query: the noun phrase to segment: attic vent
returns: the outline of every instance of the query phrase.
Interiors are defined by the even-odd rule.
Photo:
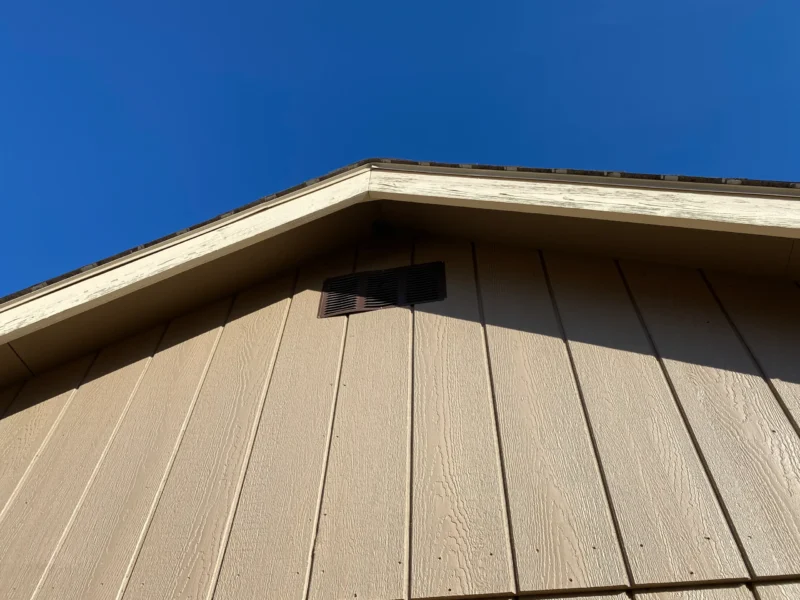
[[[369,311],[394,306],[405,306],[442,300],[446,298],[445,270],[443,261],[384,270],[357,273],[327,279],[324,283],[319,310],[319,318]]]

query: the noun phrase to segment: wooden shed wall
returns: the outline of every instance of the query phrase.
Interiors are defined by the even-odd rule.
[[[14,599],[279,598],[283,599],[503,597],[532,594],[676,600],[800,599],[800,290],[795,284],[656,265],[432,239],[409,243],[370,243],[320,260],[120,342],[0,393],[0,597]],[[448,297],[442,302],[318,320],[320,285],[329,275],[436,260],[446,262]]]

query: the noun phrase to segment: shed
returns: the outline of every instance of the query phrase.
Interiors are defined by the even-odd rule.
[[[0,300],[0,597],[12,600],[273,599],[305,600],[547,597],[652,600],[800,600],[800,248],[800,185],[795,183],[369,159]]]

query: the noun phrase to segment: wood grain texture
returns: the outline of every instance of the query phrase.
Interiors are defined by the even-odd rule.
[[[159,349],[152,361],[67,536],[51,563],[38,589],[37,599],[85,600],[115,597],[126,575],[131,560],[137,549],[180,439],[229,308],[231,300],[226,300],[171,322]]]
[[[545,253],[546,263],[594,433],[634,583],[640,585],[742,579],[747,577],[746,570],[669,388],[613,261]]]
[[[90,370],[85,380],[66,409],[51,437],[10,506],[0,526],[0,597],[10,599],[30,599],[47,565],[92,479],[96,467],[102,459],[164,329],[160,328],[151,330],[103,350]]]
[[[758,600],[800,600],[800,583],[779,583],[777,584],[771,584],[759,585],[755,588]]]
[[[713,288],[727,312],[793,417],[796,423],[800,423],[800,310],[800,288],[792,281],[768,278],[745,278],[717,272],[708,272],[707,276]]]
[[[0,522],[4,518],[6,505],[26,472],[39,453],[62,412],[86,373],[91,357],[80,359],[44,374],[28,380],[0,420],[0,454],[2,465],[0,472]]]
[[[260,414],[264,395],[290,300],[292,277],[282,277],[240,294],[236,299],[229,318],[219,342],[170,473],[124,592],[123,599],[207,598],[210,594],[223,552],[252,434]]]
[[[699,273],[694,270],[624,262],[624,272],[703,454],[756,576],[800,575],[800,439],[719,307]]]
[[[687,590],[666,590],[657,592],[637,593],[633,595],[635,600],[753,600],[753,594],[744,586],[736,586],[734,587],[721,587]]]
[[[406,541],[407,467],[410,401],[411,397],[411,356],[412,316],[409,308],[393,308],[351,315],[349,319],[333,431],[311,577],[310,598],[314,600],[355,597],[390,600],[403,598],[407,571],[405,557]],[[394,245],[373,244],[359,248],[357,267],[358,271],[391,268],[410,264],[412,247],[410,243]]]
[[[414,349],[414,383],[411,542],[411,598],[512,593],[515,588],[496,430],[483,332],[480,319],[471,244],[430,241],[416,244],[415,262],[445,261],[448,299],[415,307]]]
[[[119,297],[206,263],[363,200],[366,196],[370,173],[366,170],[358,170],[272,203],[260,205],[181,236],[124,257],[46,288],[42,293],[31,293],[0,307],[0,342],[7,342]]]
[[[556,214],[622,221],[779,236],[793,238],[800,238],[800,213],[796,198],[748,196],[743,194],[713,194],[670,190],[636,189],[606,185],[594,185],[507,179],[469,175],[401,172],[378,168],[371,173],[369,188],[371,198],[487,208],[546,214]]]
[[[509,503],[520,592],[625,586],[628,582],[611,515],[574,378],[537,252],[486,245],[477,245],[478,272],[498,414],[501,446],[505,462]]]
[[[352,272],[355,249],[317,262],[300,271],[280,350],[269,389],[215,594],[215,599],[233,599],[262,598],[266,595],[289,600],[302,598],[305,592],[322,479],[347,319],[343,317],[317,318],[322,282],[329,277]]]
[[[32,374],[7,343],[0,345],[0,387],[5,386],[28,377]]]

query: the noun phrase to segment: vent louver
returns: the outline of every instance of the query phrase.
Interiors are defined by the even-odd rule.
[[[320,318],[375,310],[395,306],[407,306],[446,299],[445,270],[443,261],[376,271],[363,272],[331,278],[324,281],[319,311]]]

